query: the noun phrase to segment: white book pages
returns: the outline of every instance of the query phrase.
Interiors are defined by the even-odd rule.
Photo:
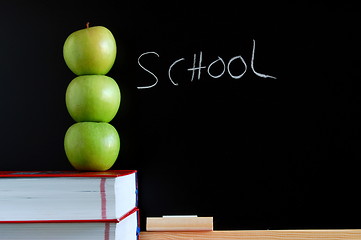
[[[73,222],[65,223],[67,222],[57,223],[0,223],[0,240],[25,240],[80,240],[137,240],[139,234],[138,227],[139,226],[138,219],[138,212],[136,211],[119,222]]]
[[[136,173],[114,178],[78,177],[20,178],[1,178],[0,185],[0,221],[51,220],[63,220],[114,219],[119,218],[136,206],[137,193],[136,192]]]

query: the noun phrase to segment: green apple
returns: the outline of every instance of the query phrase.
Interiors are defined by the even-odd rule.
[[[108,123],[86,122],[74,123],[66,132],[64,140],[64,146],[67,157],[72,166],[76,169],[82,171],[105,171],[112,167],[117,159],[119,153],[120,145],[119,135],[114,127]]]
[[[87,28],[76,31],[69,35],[64,44],[63,51],[64,60],[71,71],[77,75],[106,75],[113,66],[116,56],[116,43],[113,34],[106,28],[102,26],[87,27]]]
[[[68,111],[73,119],[78,122],[110,122],[115,116],[119,108],[121,99],[121,94],[118,85],[114,79],[104,75],[86,75],[82,76],[79,76],[72,80],[68,86],[65,98]]]

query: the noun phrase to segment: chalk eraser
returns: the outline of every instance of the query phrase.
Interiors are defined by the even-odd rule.
[[[178,215],[174,216],[152,217],[148,217],[147,220],[146,227],[147,231],[213,231],[213,217],[207,217],[187,216],[181,216],[183,215],[177,216]]]

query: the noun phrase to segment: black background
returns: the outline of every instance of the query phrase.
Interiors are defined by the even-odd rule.
[[[140,203],[143,231],[146,217],[176,214],[197,214],[201,216],[214,216],[216,229],[360,228],[361,198],[359,192],[360,130],[360,16],[357,6],[349,4],[345,1],[325,4],[318,1],[293,1],[287,4],[274,2],[244,1],[141,1],[56,2],[46,1],[0,1],[0,122],[1,144],[0,170],[72,170],[63,150],[63,137],[68,127],[74,122],[67,112],[64,99],[67,85],[75,76],[65,65],[62,55],[63,42],[70,33],[84,27],[87,20],[92,25],[103,25],[112,31],[117,41],[118,49],[116,62],[108,74],[118,82],[122,92],[121,108],[112,123],[118,130],[122,143],[120,157],[112,169],[135,169],[139,171]],[[227,63],[234,56],[243,56],[248,68],[242,79],[233,79],[226,73],[218,79],[211,78],[203,68],[200,79],[191,80],[194,53],[198,60],[202,50],[202,65],[207,66],[220,57]],[[158,85],[148,89],[136,89],[154,83],[154,78],[137,64],[139,56],[146,52],[157,52],[141,57],[141,64],[158,77]],[[255,45],[254,69],[258,72],[278,77],[274,79],[257,77],[250,68],[254,39]],[[178,86],[173,86],[168,77],[168,68],[176,59],[185,58],[175,66],[172,75]],[[245,70],[238,58],[229,68],[235,76]],[[216,74],[222,72],[215,65],[211,73]]]

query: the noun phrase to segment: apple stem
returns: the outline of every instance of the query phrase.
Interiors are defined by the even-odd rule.
[[[86,28],[89,28],[89,24],[91,23],[87,22],[86,24]]]

